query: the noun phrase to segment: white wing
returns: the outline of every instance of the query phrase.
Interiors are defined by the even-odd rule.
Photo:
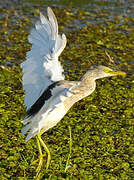
[[[39,21],[35,24],[35,28],[33,28],[29,36],[29,41],[32,45],[32,46],[31,50],[27,53],[27,57],[26,61],[21,64],[21,68],[23,69],[24,76],[23,74],[23,87],[26,93],[25,100],[25,104],[28,110],[31,107],[45,89],[51,84],[56,81],[63,80],[65,76],[61,73],[64,71],[59,61],[58,62],[58,57],[66,46],[66,38],[64,34],[62,34],[62,36],[58,35],[58,26],[56,18],[53,12],[49,6],[47,10],[48,18],[48,19],[41,14],[40,15],[40,21]]]
[[[51,91],[52,95],[42,107],[38,113],[33,116],[31,116],[27,118],[22,121],[24,124],[28,124],[22,129],[22,135],[26,134],[29,130],[31,130],[30,131],[27,136],[26,141],[33,137],[40,132],[40,131],[43,127],[45,132],[47,130],[50,128],[51,128],[57,124],[63,117],[66,114],[67,110],[65,110],[64,105],[64,103],[63,103],[65,100],[73,95],[72,91],[71,91],[73,87],[77,86],[77,84],[74,84],[74,85],[67,88],[63,88],[62,86],[57,86],[53,89]],[[51,119],[50,117],[51,115]]]

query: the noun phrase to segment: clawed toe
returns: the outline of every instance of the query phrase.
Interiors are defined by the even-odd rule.
[[[43,155],[40,155],[39,158],[39,164],[36,170],[37,174],[40,172],[43,162]]]

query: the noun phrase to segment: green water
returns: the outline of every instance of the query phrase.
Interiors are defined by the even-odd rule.
[[[6,1],[0,2],[0,148],[0,175],[1,179],[35,179],[37,164],[31,166],[31,162],[38,158],[38,153],[37,144],[34,138],[25,144],[25,138],[20,135],[23,126],[21,123],[25,115],[24,101],[24,94],[21,83],[22,73],[19,64],[25,60],[26,53],[30,48],[27,37],[32,26],[38,18],[39,10],[45,14],[47,6],[52,7],[58,20],[59,26],[59,31],[66,34],[68,41],[66,48],[60,57],[60,60],[65,70],[66,79],[71,80],[78,80],[85,71],[93,64],[102,64],[120,70],[124,71],[128,74],[125,78],[121,77],[115,77],[102,79],[97,81],[97,88],[93,94],[74,105],[67,114],[57,126],[44,133],[43,138],[50,149],[52,157],[51,164],[49,170],[45,171],[45,162],[40,175],[40,179],[86,179],[90,180],[99,179],[108,179],[112,180],[119,179],[123,180],[128,179],[134,179],[134,146],[133,142],[134,130],[134,74],[134,13],[133,9],[134,5],[132,1],[99,1],[21,1]],[[70,125],[72,132],[72,153],[67,171],[65,173],[65,168],[69,153],[69,134],[68,125]],[[112,58],[112,62],[106,53]]]

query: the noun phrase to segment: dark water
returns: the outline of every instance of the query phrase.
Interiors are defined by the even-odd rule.
[[[120,33],[125,35],[129,34],[133,31],[134,25],[133,21],[134,15],[134,0],[81,0],[72,0],[74,1],[68,0],[46,0],[48,1],[42,0],[21,0],[23,1],[17,0],[10,0],[12,1],[6,0],[4,1],[0,0],[0,10],[1,14],[0,19],[6,19],[7,14],[8,10],[11,11],[17,11],[17,14],[18,18],[22,19],[30,18],[33,23],[33,25],[35,21],[38,16],[37,10],[38,10],[42,11],[44,15],[46,12],[46,8],[49,6],[53,8],[54,10],[59,9],[64,11],[66,9],[71,14],[73,18],[68,23],[64,24],[64,29],[62,29],[62,32],[66,33],[69,31],[73,32],[81,28],[90,24],[100,24],[104,26],[107,26],[107,22],[113,21],[112,22],[114,26],[114,22],[118,19],[118,24],[116,21],[116,26],[119,26],[118,31],[119,35]],[[11,19],[14,24],[16,23],[16,19],[12,16]],[[125,25],[126,22],[128,24],[127,28],[123,27],[121,28],[122,25]],[[29,25],[27,25],[27,30],[28,32],[31,27],[31,23],[29,27]],[[58,22],[61,18],[62,19],[59,15],[58,17]],[[4,13],[3,12],[3,8],[4,10],[5,8]],[[130,61],[133,62],[133,60]]]
[[[38,0],[40,1],[34,0],[21,0],[23,1],[15,0],[10,0],[12,1],[6,0],[4,1],[0,0],[0,9],[4,9],[2,8],[9,9],[14,9],[14,8],[18,9],[22,8],[22,7],[27,9],[27,7],[31,8],[31,6],[36,9],[37,7],[40,11],[45,12],[46,7],[51,6],[53,9],[54,7],[60,9],[69,8],[74,14],[77,9],[77,11],[81,9],[82,10],[84,10],[88,13],[86,14],[88,17],[89,13],[91,17],[102,14],[105,14],[105,16],[108,20],[112,20],[117,16],[121,16],[121,18],[129,17],[134,18],[134,0],[89,0],[72,0],[74,1],[68,0],[46,0],[48,1],[42,0]],[[89,21],[89,18],[87,18],[87,23],[95,24],[97,22],[103,23],[103,19],[102,17],[100,18],[95,18]],[[80,19],[77,19],[75,22],[76,25],[80,27],[84,26],[86,25],[81,23]],[[24,11],[28,11],[26,10],[24,9]],[[29,13],[30,15],[30,10]]]
[[[80,1],[76,0],[72,1],[61,0],[63,1],[57,0],[49,0],[51,1],[46,1],[46,4],[49,4],[54,5],[54,4],[58,6],[71,7],[76,7],[85,8],[87,10],[96,12],[101,11],[109,11],[112,15],[112,13],[117,14],[124,14],[125,17],[126,15],[134,17],[134,1],[132,0],[100,0],[90,0],[92,1],[84,0]]]
[[[21,0],[23,1],[15,0],[10,0],[12,1],[7,0],[3,1],[4,0],[0,0],[0,8],[11,8],[15,6],[16,5],[30,5],[31,3],[35,5],[40,7],[41,5],[44,6],[44,5],[49,6],[63,8],[67,7],[83,8],[89,11],[96,12],[110,11],[110,14],[115,14],[119,15],[121,14],[125,16],[127,16],[134,17],[134,1],[132,0],[95,0],[72,0],[74,1],[68,0],[49,0],[45,1],[41,0],[38,1],[34,0]]]
[[[76,13],[76,15],[79,10],[84,10],[88,13],[85,14],[85,16],[89,16],[94,17],[95,15],[95,18],[94,18],[89,19],[88,17],[86,23],[89,23],[94,24],[98,22],[101,23],[103,23],[103,17],[101,16],[101,18],[96,18],[96,15],[100,15],[105,15],[105,18],[107,18],[107,20],[112,20],[117,16],[121,16],[122,19],[126,17],[133,18],[134,16],[134,0],[88,0],[72,0],[74,1],[68,0],[46,0],[48,1],[42,0],[38,0],[40,1],[34,0],[21,0],[23,1],[15,0],[10,0],[12,1],[6,0],[4,1],[0,0],[0,9],[4,9],[2,8],[8,9],[12,9],[16,8],[17,9],[21,9],[23,6],[24,11],[28,11],[24,8],[26,7],[26,9],[29,7],[29,11],[31,8],[31,6],[36,9],[37,8],[44,13],[46,8],[46,7],[51,6],[49,7],[60,9],[69,8],[72,13]],[[86,25],[82,23],[80,19],[76,19],[76,21],[74,22],[72,22],[79,27],[85,26]],[[73,24],[71,26],[72,30],[73,28]],[[30,15],[30,11],[29,12]]]

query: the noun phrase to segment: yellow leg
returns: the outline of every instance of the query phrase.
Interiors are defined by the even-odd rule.
[[[71,127],[69,126],[68,125],[70,137],[69,146],[69,153],[68,158],[66,163],[65,172],[66,172],[69,166],[69,162],[71,157],[72,147],[72,138]]]
[[[36,177],[38,177],[40,171],[43,164],[43,157],[47,155],[42,153],[42,149],[41,146],[43,146],[48,155],[46,167],[46,171],[47,170],[50,164],[50,162],[51,158],[49,149],[47,147],[41,137],[42,133],[43,134],[42,130],[38,135],[37,133],[36,140],[37,138],[37,143],[39,151],[39,158],[31,163],[33,165],[39,161],[38,168],[37,166],[36,173],[37,171]]]
[[[37,136],[39,141],[40,141],[41,144],[44,148],[48,155],[46,167],[47,170],[50,164],[51,157],[50,152],[43,140],[42,141],[41,134],[43,133],[39,133]]]
[[[39,164],[36,170],[37,174],[36,177],[38,175],[41,169],[43,162],[43,156],[41,147],[38,137],[36,137],[37,141],[37,143],[39,151],[40,156],[39,157]]]

